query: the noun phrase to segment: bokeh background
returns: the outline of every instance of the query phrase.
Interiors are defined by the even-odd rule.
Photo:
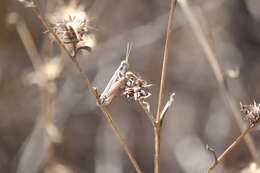
[[[212,155],[206,149],[206,143],[213,147],[219,155],[240,133],[228,107],[225,103],[211,68],[204,53],[182,11],[178,4],[173,21],[173,30],[170,38],[169,61],[166,79],[166,87],[165,100],[172,92],[176,93],[174,104],[167,113],[162,129],[161,171],[179,173],[203,173],[213,160]],[[7,22],[8,15],[12,12],[16,12],[20,20],[24,20],[31,33],[39,52],[46,36],[44,28],[30,9],[24,7],[15,0],[0,0],[0,7],[0,136],[0,173],[15,173],[20,163],[24,167],[23,173],[41,172],[46,148],[40,111],[40,93],[38,87],[29,83],[26,79],[29,73],[33,71],[32,64],[16,30],[16,26]],[[138,73],[150,83],[154,84],[151,90],[152,95],[148,100],[151,105],[152,112],[156,112],[166,28],[170,1],[154,0],[85,0],[81,2],[91,18],[91,24],[98,29],[95,33],[97,41],[96,46],[90,54],[77,57],[85,73],[89,75],[93,84],[99,91],[103,90],[113,73],[124,57],[128,40],[135,44],[129,60],[132,70]],[[55,111],[55,122],[63,137],[63,142],[55,147],[55,155],[58,162],[67,168],[59,172],[88,173],[129,173],[135,171],[110,127],[97,107],[94,98],[89,93],[71,62],[67,60],[65,69],[59,81]],[[251,104],[260,100],[260,58],[260,0],[195,0],[189,3],[194,15],[201,23],[203,29],[212,31],[218,57],[223,73],[228,76],[235,72],[239,72],[239,76],[235,78],[228,77],[228,85],[238,107],[240,103]],[[108,107],[115,121],[121,130],[144,173],[153,172],[153,128],[139,104],[118,95]],[[240,172],[251,163],[252,159],[244,142],[242,142],[226,157],[225,161],[218,165],[215,171],[225,173]],[[46,1],[38,0],[37,4],[42,11],[53,12],[59,5],[59,1],[54,1],[46,10]],[[251,132],[258,151],[260,144],[258,127]],[[58,55],[58,46],[52,50]]]

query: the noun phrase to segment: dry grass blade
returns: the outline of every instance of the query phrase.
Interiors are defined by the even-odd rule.
[[[16,29],[22,41],[27,53],[28,53],[30,59],[33,65],[35,70],[39,69],[39,67],[42,63],[41,59],[34,42],[29,30],[26,25],[24,21],[25,20],[20,19],[20,20],[16,22]]]
[[[163,59],[163,63],[161,75],[160,89],[159,94],[157,111],[154,129],[155,154],[154,157],[154,173],[160,173],[160,136],[161,122],[160,117],[163,100],[164,97],[165,81],[166,74],[168,61],[168,57],[169,41],[172,24],[173,16],[174,11],[176,7],[176,4],[177,0],[171,0],[171,4],[168,21],[166,35],[165,45]]]
[[[160,119],[160,115],[163,99],[164,95],[165,81],[166,74],[168,61],[168,54],[169,44],[169,40],[171,29],[173,14],[174,10],[176,6],[176,0],[172,0],[171,3],[171,8],[170,10],[168,22],[167,29],[165,44],[163,59],[163,63],[161,75],[160,89],[159,93],[158,104],[156,118],[157,123],[159,123]]]
[[[225,99],[226,103],[232,112],[233,117],[235,118],[236,122],[240,129],[241,133],[246,129],[246,128],[240,116],[240,113],[237,106],[236,105],[235,99],[233,97],[230,93],[228,87],[227,87],[225,79],[220,67],[216,53],[214,53],[212,46],[203,32],[200,26],[195,18],[191,12],[186,0],[180,0],[178,1],[187,19],[191,25],[191,26],[194,31],[196,37],[201,45],[212,68],[218,83],[219,87],[223,94]],[[254,160],[258,159],[257,151],[254,143],[251,136],[249,134],[245,136],[245,141],[252,156]]]

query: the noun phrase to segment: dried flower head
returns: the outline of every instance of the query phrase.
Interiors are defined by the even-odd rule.
[[[245,119],[249,121],[250,125],[254,125],[259,122],[260,118],[260,104],[256,104],[256,103],[255,101],[253,105],[242,105],[241,103],[241,111],[242,115]]]
[[[142,79],[131,72],[127,72],[126,75],[126,76],[122,90],[123,94],[121,94],[127,98],[134,99],[132,100],[138,101],[143,100],[151,96],[151,93],[149,91],[149,87],[151,87],[151,84],[148,84],[148,82]]]
[[[55,33],[56,33],[65,44],[70,43],[76,43],[82,41],[83,36],[89,32],[88,29],[88,21],[87,19],[81,20],[83,19],[79,19],[74,16],[75,17],[70,16],[68,20],[64,20],[63,22],[55,24],[53,28]]]
[[[75,56],[78,51],[81,50],[91,51],[91,50],[95,45],[95,40],[94,35],[90,33],[89,28],[90,28],[89,23],[89,19],[85,12],[83,7],[81,5],[77,5],[77,1],[72,1],[68,6],[64,6],[57,10],[56,11],[56,12],[49,16],[50,21],[53,23],[53,30],[61,40],[72,52],[73,50],[73,56]]]

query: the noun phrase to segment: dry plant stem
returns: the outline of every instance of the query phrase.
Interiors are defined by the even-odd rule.
[[[204,51],[207,56],[206,56],[212,68],[218,83],[220,89],[225,99],[226,103],[229,107],[231,111],[234,118],[235,118],[236,122],[239,127],[241,132],[245,131],[245,126],[240,116],[240,113],[236,105],[235,99],[234,98],[230,92],[227,85],[223,74],[220,67],[216,53],[214,53],[212,45],[210,44],[197,21],[194,16],[193,16],[189,7],[186,0],[179,0],[179,3],[182,9],[185,14],[187,19],[190,23],[192,28]],[[258,159],[257,151],[254,143],[252,138],[249,134],[245,136],[245,141],[252,156],[255,161],[259,160]]]
[[[46,112],[44,114],[44,127],[47,138],[49,138],[49,141],[50,143],[48,147],[47,159],[47,163],[45,171],[48,171],[46,172],[44,173],[48,173],[51,166],[53,165],[54,161],[54,148],[55,142],[54,144],[55,139],[53,139],[53,136],[50,136],[48,127],[53,124],[54,106],[55,97],[54,94],[49,92],[47,87],[48,87],[49,84],[48,83],[46,88],[44,88],[45,96],[45,108]]]
[[[28,54],[33,66],[35,71],[38,71],[43,63],[40,55],[36,47],[29,30],[27,26],[23,20],[21,19],[20,21],[16,23],[16,29]],[[47,83],[45,87],[41,88],[40,89],[40,94],[42,106],[42,110],[44,117],[44,127],[46,134],[47,137],[50,138],[49,136],[47,133],[47,130],[48,124],[52,124],[53,119],[54,105],[54,98],[55,98],[53,94],[49,93],[48,89],[49,83]],[[54,144],[51,138],[50,141],[49,139],[50,143],[47,153],[48,151],[47,158],[47,163],[46,170],[48,170],[48,167],[53,163],[54,153]]]
[[[42,43],[41,47],[40,48],[40,54],[47,59],[48,58],[49,60],[52,56],[53,58],[53,50],[52,52],[53,45],[53,41],[52,43],[48,37],[44,37]],[[44,15],[48,13],[50,13],[51,10],[53,10],[53,8],[57,5],[54,0],[46,0],[46,3],[45,8],[43,12]]]
[[[218,157],[217,158],[211,166],[210,166],[206,172],[206,173],[210,173],[218,164],[219,162],[223,160],[228,153],[234,149],[234,147],[238,145],[244,138],[249,132],[253,127],[254,129],[254,125],[250,126],[243,131],[235,140],[222,154]]]
[[[80,74],[81,78],[82,78],[85,85],[89,90],[92,95],[95,96],[97,103],[99,98],[97,94],[97,93],[91,84],[89,79],[87,75],[85,74],[81,68],[79,63],[76,58],[72,57],[72,56],[69,51],[62,42],[59,38],[53,31],[50,26],[50,25],[46,19],[44,18],[36,7],[32,7],[33,12],[34,12],[41,21],[45,27],[54,37],[58,43],[63,49],[72,61],[76,67],[76,68]],[[115,123],[114,122],[110,114],[107,109],[104,105],[99,105],[99,107],[108,123],[110,124],[114,132],[118,138],[120,143],[127,154],[129,158],[137,173],[142,173],[142,172],[138,164],[133,155],[130,151],[123,136],[121,135],[119,129]]]
[[[169,14],[168,23],[166,34],[165,46],[164,51],[163,59],[163,63],[161,75],[160,89],[159,94],[158,103],[157,112],[155,120],[154,131],[154,141],[155,145],[154,150],[155,150],[154,161],[154,173],[160,173],[160,139],[161,121],[160,117],[163,101],[164,97],[165,81],[166,74],[168,61],[168,54],[169,40],[171,29],[173,14],[176,7],[176,4],[177,0],[171,0],[171,6]]]
[[[39,69],[39,67],[42,63],[40,56],[34,43],[33,39],[29,30],[25,23],[21,18],[16,24],[16,29],[19,35],[26,50],[32,63],[35,70]]]
[[[114,132],[118,138],[120,143],[127,154],[129,158],[137,173],[142,173],[142,172],[136,160],[131,152],[128,147],[126,141],[122,135],[121,136],[120,131],[116,124],[114,122],[108,110],[105,105],[98,105],[108,123],[110,124]],[[87,75],[83,72],[77,60],[75,59],[76,58],[72,59],[84,82],[84,83],[86,86],[95,97],[97,102],[98,102],[99,98],[96,91],[92,86]]]

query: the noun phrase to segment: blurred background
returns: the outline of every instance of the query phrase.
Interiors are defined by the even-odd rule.
[[[161,143],[161,172],[188,173],[203,173],[213,160],[212,155],[206,149],[206,144],[213,147],[219,155],[240,133],[239,129],[228,106],[226,105],[211,68],[203,51],[179,5],[177,5],[173,20],[173,30],[170,38],[169,61],[166,82],[165,102],[172,92],[176,93],[174,104],[168,111],[162,128]],[[22,173],[41,172],[43,168],[47,145],[43,130],[41,111],[40,91],[38,87],[29,83],[27,77],[34,69],[18,33],[16,24],[11,22],[10,13],[17,12],[19,22],[23,20],[29,29],[38,51],[47,56],[43,49],[43,43],[47,36],[43,34],[45,30],[40,22],[30,9],[13,0],[1,0],[0,11],[0,158],[0,173],[12,173],[18,170]],[[148,99],[152,113],[156,112],[167,21],[170,1],[152,0],[84,0],[79,3],[90,17],[92,26],[98,29],[94,33],[96,37],[96,45],[91,53],[77,57],[82,67],[98,90],[102,91],[125,55],[127,42],[132,41],[134,45],[129,61],[132,71],[139,73],[145,80],[154,85],[151,89],[152,96]],[[57,92],[57,98],[55,104],[55,123],[61,132],[63,139],[61,143],[55,146],[55,157],[60,166],[59,172],[70,173],[104,173],[126,173],[135,172],[127,156],[122,149],[111,128],[105,120],[97,106],[93,97],[85,87],[79,75],[70,61],[66,61],[64,70],[58,81]],[[239,103],[251,104],[260,100],[260,58],[260,0],[192,0],[189,4],[195,17],[200,21],[202,28],[211,31],[215,42],[215,48],[223,73],[228,76],[227,83],[239,109]],[[153,172],[153,127],[138,103],[119,96],[113,99],[112,103],[108,106],[113,118],[119,127],[129,146],[144,173]],[[244,142],[241,142],[214,171],[219,172],[240,172],[251,163],[252,159]],[[48,15],[56,11],[64,3],[60,0],[52,1],[48,5],[48,1],[38,0],[36,5]],[[258,150],[260,145],[258,128],[255,128],[251,133]],[[54,46],[53,51],[55,55],[59,54],[58,46]]]

